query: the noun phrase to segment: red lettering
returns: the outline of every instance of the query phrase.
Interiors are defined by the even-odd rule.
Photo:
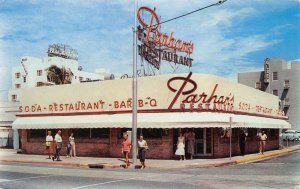
[[[120,104],[120,108],[126,108],[126,105],[124,101],[123,100]]]
[[[234,102],[234,96],[231,95],[231,92],[228,97],[223,96],[219,96],[215,94],[218,88],[218,84],[215,84],[215,85],[212,91],[209,95],[204,92],[203,91],[200,95],[192,93],[197,89],[197,83],[191,79],[191,77],[192,73],[188,73],[190,74],[186,78],[184,77],[176,77],[169,79],[169,80],[167,84],[169,90],[175,93],[175,97],[174,98],[170,104],[168,109],[172,109],[174,105],[177,101],[179,99],[180,95],[188,95],[183,98],[182,103],[193,103],[208,104],[212,103],[229,104],[233,106]],[[183,81],[179,89],[174,88],[173,86],[175,81],[178,85],[178,81]],[[202,105],[198,105],[198,108],[201,109],[203,108]],[[187,85],[188,84],[192,85],[192,87]],[[207,106],[206,104],[206,108],[207,110]],[[219,107],[215,107],[216,109]]]
[[[138,100],[138,107],[143,107],[144,103],[143,104],[143,100],[139,99],[141,100]]]
[[[119,108],[119,102],[118,101],[114,101],[114,108],[117,108],[115,109]]]
[[[52,113],[53,109],[53,105],[49,105],[49,109],[48,107],[49,111],[51,111]]]
[[[92,104],[90,103],[88,103],[87,110],[92,110],[93,108],[92,109]]]

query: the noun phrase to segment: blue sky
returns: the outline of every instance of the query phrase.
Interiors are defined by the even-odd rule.
[[[11,86],[11,67],[19,64],[19,58],[26,55],[45,58],[48,45],[54,43],[66,43],[78,50],[80,65],[87,71],[93,71],[98,68],[104,68],[109,69],[111,73],[123,74],[132,72],[132,28],[134,20],[134,1],[124,0],[33,0],[0,0],[0,75],[1,79],[0,92],[0,100],[6,100],[7,91]],[[192,56],[193,60],[192,72],[213,74],[233,79],[237,78],[237,72],[253,71],[262,69],[262,62],[266,57],[275,58],[282,58],[288,61],[300,59],[300,5],[299,0],[229,0],[222,5],[212,7],[161,26],[161,31],[167,33],[174,32],[175,38],[194,41],[195,50]],[[164,20],[183,14],[216,2],[218,0],[138,0],[138,6],[156,7],[157,14]],[[163,63],[161,73],[168,73],[173,71],[168,63]],[[189,72],[187,68],[181,66],[178,72]]]

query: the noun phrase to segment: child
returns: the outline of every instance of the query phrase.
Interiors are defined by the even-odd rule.
[[[71,157],[70,150],[71,152],[71,145],[69,142],[66,146],[66,150],[67,158]]]

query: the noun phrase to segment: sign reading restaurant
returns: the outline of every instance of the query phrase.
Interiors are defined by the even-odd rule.
[[[191,41],[187,42],[180,39],[174,38],[173,33],[168,34],[159,32],[158,29],[160,25],[160,21],[159,18],[155,12],[155,10],[147,7],[140,7],[137,13],[137,17],[142,27],[138,27],[138,38],[143,44],[138,45],[138,49],[139,55],[143,58],[156,69],[160,69],[160,64],[161,60],[163,60],[186,66],[191,67],[193,59],[190,58],[190,54],[192,54],[194,49],[194,45]],[[144,19],[141,16],[143,11],[148,12],[151,16],[149,23],[145,23]],[[180,54],[176,52],[184,53],[180,55]]]
[[[157,112],[191,111],[230,112],[240,112],[244,114],[252,114],[273,117],[280,117],[284,116],[283,112],[278,110],[278,101],[277,97],[248,87],[243,85],[234,83],[220,77],[203,74],[194,74],[191,73],[187,74],[165,75],[138,78],[139,82],[138,97],[138,111],[146,113]],[[22,98],[22,105],[19,109],[20,111],[19,116],[69,115],[96,114],[131,113],[132,109],[131,88],[131,80],[127,79],[121,80],[110,80],[101,82],[34,88],[23,89]]]

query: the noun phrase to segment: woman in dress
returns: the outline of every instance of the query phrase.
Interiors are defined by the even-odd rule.
[[[71,146],[70,153],[71,154],[67,154],[71,157],[73,157],[71,156],[76,157],[76,151],[75,140],[72,132],[69,138],[69,142]]]
[[[180,161],[185,159],[185,138],[183,137],[181,132],[180,131],[179,136],[177,142],[177,149],[175,153],[175,155],[178,155],[180,159],[179,159]]]
[[[190,158],[193,159],[194,154],[195,140],[195,135],[194,131],[190,131],[188,135],[187,144],[187,153],[190,154]]]
[[[51,159],[53,152],[53,147],[52,149],[53,144],[52,146],[53,140],[53,139],[51,131],[50,130],[47,132],[48,134],[46,137],[46,149],[48,153],[48,157],[49,155],[48,159]]]
[[[141,169],[144,169],[146,167],[145,164],[145,154],[147,149],[148,151],[148,147],[147,142],[143,139],[143,135],[140,135],[140,140],[138,142],[138,155],[142,166]]]

